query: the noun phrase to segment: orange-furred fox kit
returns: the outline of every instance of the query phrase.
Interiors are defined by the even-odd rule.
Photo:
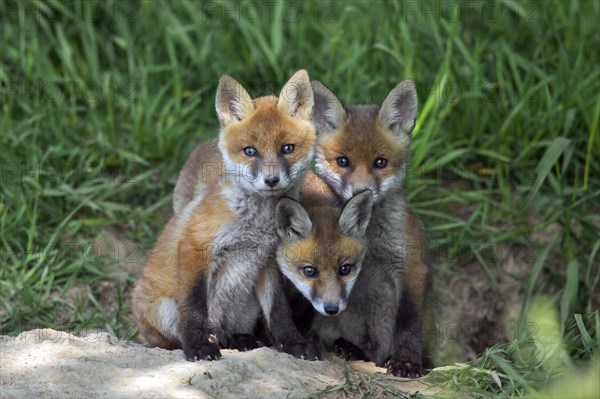
[[[293,75],[283,88],[279,97],[269,96],[253,100],[239,83],[227,76],[221,77],[216,96],[216,109],[221,126],[217,148],[223,163],[220,178],[205,182],[199,195],[193,195],[179,207],[158,240],[133,291],[133,308],[141,333],[150,345],[166,348],[182,348],[188,361],[220,358],[219,348],[253,349],[257,344],[253,333],[262,312],[276,347],[300,357],[315,359],[321,356],[318,347],[303,338],[293,324],[282,286],[272,276],[276,274],[275,250],[279,240],[274,219],[278,200],[284,196],[297,199],[305,174],[310,166],[316,136],[311,122],[314,100],[308,74],[302,70]]]
[[[403,80],[389,93],[381,106],[357,106],[345,108],[333,93],[317,80],[312,82],[315,99],[314,121],[318,137],[316,149],[316,171],[343,202],[347,201],[358,192],[368,189],[373,193],[374,203],[371,219],[367,228],[368,248],[363,264],[363,270],[357,279],[346,310],[335,318],[316,317],[313,328],[325,349],[333,349],[335,344],[345,354],[373,361],[395,375],[415,377],[423,374],[423,364],[427,364],[430,347],[423,340],[424,329],[435,328],[422,322],[432,323],[433,312],[430,268],[425,256],[425,241],[418,220],[403,197],[401,185],[408,162],[410,140],[417,113],[417,96],[413,80]]]

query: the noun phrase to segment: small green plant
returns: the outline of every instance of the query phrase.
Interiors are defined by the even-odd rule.
[[[186,384],[188,385],[192,385],[192,380],[195,378],[196,374],[195,372],[194,374],[190,375],[185,381]],[[205,374],[206,376],[206,373]]]

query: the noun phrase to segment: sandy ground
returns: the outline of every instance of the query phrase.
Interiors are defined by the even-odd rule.
[[[195,398],[221,397],[228,398],[264,398],[303,397],[343,381],[343,360],[329,354],[324,361],[304,361],[268,348],[260,348],[249,352],[223,351],[223,359],[213,362],[186,362],[181,350],[169,351],[119,340],[107,333],[99,332],[80,337],[66,332],[44,329],[25,332],[16,337],[0,336],[0,398],[89,398],[156,398],[160,397]],[[383,374],[385,370],[375,367],[372,363],[351,362],[351,378],[357,381],[368,381],[369,386],[389,386],[407,393],[427,391],[428,386],[419,381],[396,378]]]

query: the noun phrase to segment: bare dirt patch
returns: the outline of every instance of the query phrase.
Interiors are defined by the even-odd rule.
[[[148,348],[140,344],[120,340],[105,332],[91,333],[82,338],[66,332],[44,329],[25,332],[16,337],[1,336],[0,341],[0,390],[2,398],[36,397],[41,398],[53,397],[70,398],[91,397],[98,398],[156,398],[160,397],[195,398],[223,397],[232,398],[257,398],[304,397],[327,387],[343,383],[344,361],[330,354],[322,361],[305,361],[269,348],[261,348],[247,352],[228,350],[223,351],[223,359],[213,362],[187,362],[180,350],[171,351],[155,348]],[[422,381],[397,378],[383,374],[385,370],[375,367],[372,363],[350,362],[351,378],[359,382],[363,389],[375,386],[383,386],[391,390],[397,390],[397,396],[430,390]],[[346,396],[340,391],[326,397]]]

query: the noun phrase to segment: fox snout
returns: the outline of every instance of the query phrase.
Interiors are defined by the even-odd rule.
[[[268,187],[273,188],[279,183],[280,179],[278,175],[269,175],[264,178],[264,182]]]
[[[286,188],[287,184],[286,183],[285,169],[281,161],[275,157],[263,160],[258,166],[258,176],[257,183],[262,186],[261,190],[278,191]]]
[[[341,284],[336,284],[330,281],[326,284],[324,284],[313,292],[314,296],[313,305],[315,309],[325,316],[335,316],[345,310],[347,303],[346,304],[345,286]]]
[[[338,301],[328,301],[326,302],[321,299],[317,299],[312,302],[314,308],[320,313],[325,316],[336,316],[346,309],[347,305],[346,300],[340,297]]]
[[[373,175],[365,168],[365,167],[361,166],[356,168],[350,176],[348,180],[348,185],[351,189],[351,192],[353,196],[359,193],[368,189],[372,191],[372,192],[376,192],[377,183]]]
[[[339,306],[336,304],[325,304],[324,306],[324,310],[327,314],[332,316],[337,314],[338,312],[339,314]]]

